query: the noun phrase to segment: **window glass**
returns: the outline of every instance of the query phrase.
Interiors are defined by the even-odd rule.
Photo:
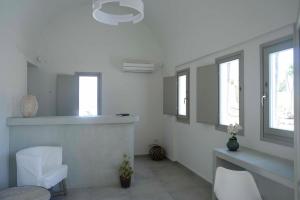
[[[187,75],[181,75],[179,76],[178,77],[178,114],[182,116],[186,116],[187,114]]]
[[[97,106],[98,98],[98,78],[95,76],[79,76],[79,116],[97,116],[98,114],[98,104]]]
[[[269,122],[270,128],[286,130],[290,131],[294,131],[294,84],[293,61],[293,49],[287,49],[285,50],[279,51],[269,54]]]
[[[231,124],[240,123],[239,118],[239,58],[228,62],[224,62],[219,64],[219,124],[222,125],[227,125]]]

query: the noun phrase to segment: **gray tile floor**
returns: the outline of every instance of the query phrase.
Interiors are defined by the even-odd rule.
[[[123,189],[117,186],[113,187],[78,189],[69,190],[67,197],[58,197],[53,200],[211,200],[211,184],[202,179],[186,168],[178,164],[168,160],[157,162],[151,160],[147,157],[144,156],[135,158],[135,180],[130,189]]]

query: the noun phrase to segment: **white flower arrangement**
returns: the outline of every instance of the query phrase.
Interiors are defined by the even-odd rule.
[[[227,128],[227,133],[229,133],[232,137],[236,136],[239,131],[242,130],[242,126],[236,123],[237,124],[232,125],[234,124],[230,124]]]

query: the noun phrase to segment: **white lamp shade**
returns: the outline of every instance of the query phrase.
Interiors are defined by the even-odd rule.
[[[105,24],[113,25],[117,25],[122,22],[130,22],[137,23],[143,20],[144,16],[144,5],[142,0],[94,0],[93,5],[93,17],[98,21]],[[113,14],[105,12],[102,9],[104,4],[110,3],[114,3],[112,2],[117,2],[122,7],[127,7],[133,9],[139,13],[135,15],[131,13],[122,15]]]

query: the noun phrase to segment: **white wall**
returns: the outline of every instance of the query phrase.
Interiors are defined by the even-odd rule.
[[[19,49],[19,42],[23,41],[23,39],[20,35],[19,26],[15,22],[14,12],[10,12],[9,5],[11,1],[5,0],[0,2],[0,189],[4,188],[8,186],[9,154],[9,132],[6,123],[6,118],[8,117],[20,115],[20,101],[23,95],[26,94],[26,61],[25,57]]]
[[[187,65],[178,67],[176,69],[172,66],[166,66],[164,73],[166,75],[173,75],[175,71],[187,67],[191,68],[190,92],[191,96],[190,110],[191,116],[190,125],[176,122],[175,117],[168,116],[164,116],[164,139],[165,139],[170,158],[176,160],[197,173],[208,181],[212,181],[212,167],[213,149],[217,147],[224,147],[229,137],[225,133],[217,131],[213,126],[199,123],[196,123],[196,67],[215,63],[215,58],[244,49],[244,74],[245,124],[244,126],[245,136],[237,137],[241,145],[288,159],[293,159],[294,153],[292,148],[260,141],[260,64],[259,45],[261,44],[293,33],[293,26],[287,26],[272,33],[263,35],[252,40],[234,47],[205,57],[197,61]]]
[[[6,118],[12,116],[19,116],[19,103],[22,97],[26,91],[26,62],[25,57],[19,52],[12,40],[8,40],[8,36],[0,33],[0,95],[0,159],[0,189],[4,188],[8,186],[8,172],[9,166],[8,162],[9,142],[9,134],[8,129],[6,125]]]
[[[102,110],[102,114],[129,113],[133,113],[139,115],[141,120],[137,124],[135,143],[135,154],[143,154],[147,153],[148,147],[156,138],[161,142],[162,134],[162,72],[159,70],[152,74],[137,74],[121,72],[120,68],[122,60],[128,58],[155,61],[162,61],[162,53],[159,44],[152,36],[152,34],[146,26],[142,23],[134,25],[130,24],[115,27],[105,25],[95,21],[91,15],[91,9],[89,4],[70,8],[54,18],[32,37],[31,47],[26,50],[26,53],[36,65],[40,67],[39,70],[52,76],[58,73],[74,74],[76,72],[102,72],[102,95],[103,99]],[[41,106],[46,99],[50,102],[46,103],[53,107],[42,108],[44,113],[55,110],[55,83],[50,79],[43,79],[36,84],[42,87],[47,87],[44,91],[44,100],[40,99]],[[37,56],[41,56],[42,62],[38,64],[35,60]],[[53,82],[45,85],[45,81]]]

